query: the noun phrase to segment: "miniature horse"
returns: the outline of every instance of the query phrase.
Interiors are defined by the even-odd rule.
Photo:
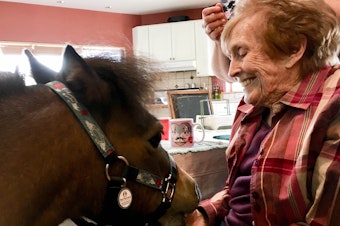
[[[170,226],[183,225],[185,213],[193,211],[196,207],[200,198],[196,184],[191,177],[173,163],[168,154],[160,145],[162,127],[158,120],[145,109],[145,101],[151,90],[150,77],[136,59],[124,58],[120,61],[115,61],[98,57],[85,59],[81,58],[71,46],[67,46],[64,53],[62,70],[57,74],[42,65],[28,52],[33,74],[38,84],[53,80],[60,81],[59,86],[64,87],[88,112],[99,126],[112,146],[103,156],[68,105],[49,87],[43,84],[25,86],[22,77],[4,72],[0,77],[0,194],[0,225],[21,226],[49,226],[58,225],[66,219],[76,219],[84,216],[102,225],[143,225],[147,222]],[[149,186],[153,178],[156,185]]]

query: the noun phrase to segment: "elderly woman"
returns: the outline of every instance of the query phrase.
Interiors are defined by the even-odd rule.
[[[238,80],[244,88],[244,97],[240,103],[235,117],[229,146],[227,152],[227,162],[229,173],[225,188],[208,200],[202,201],[198,209],[187,217],[187,225],[199,226],[208,225],[223,225],[232,226],[255,225],[259,226],[272,225],[340,225],[340,107],[340,73],[337,56],[340,46],[340,28],[334,12],[323,0],[238,0],[232,18],[227,22],[221,35],[221,50],[229,60],[229,66],[226,62],[220,68],[226,68],[228,79]],[[204,21],[209,25],[209,18]]]

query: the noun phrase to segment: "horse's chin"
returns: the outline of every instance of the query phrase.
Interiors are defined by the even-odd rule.
[[[171,216],[166,215],[161,218],[158,220],[159,226],[185,226],[185,219],[184,214],[178,214],[174,215],[169,215]]]

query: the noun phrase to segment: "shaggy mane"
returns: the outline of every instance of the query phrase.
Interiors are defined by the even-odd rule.
[[[104,57],[96,56],[98,57],[85,58],[86,63],[100,76],[100,78],[109,83],[114,90],[113,97],[119,99],[122,106],[144,106],[153,93],[153,85],[152,87],[153,75],[151,69],[145,61],[132,57],[125,57],[120,61],[116,61]],[[0,98],[7,96],[25,92],[26,88],[24,78],[17,74],[9,72],[0,72]]]
[[[111,87],[114,87],[117,91],[113,94],[118,96],[122,104],[133,105],[138,105],[140,104],[144,106],[153,93],[153,73],[149,64],[141,59],[139,59],[132,57],[125,57],[120,61],[116,61],[102,57],[94,57],[90,58],[86,58],[85,60],[88,65],[104,80],[109,83]]]
[[[25,87],[25,83],[23,77],[22,77],[17,74],[9,72],[0,72],[0,97],[11,95],[16,93],[24,91]]]

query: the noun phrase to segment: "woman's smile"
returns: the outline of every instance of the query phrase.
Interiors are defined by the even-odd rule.
[[[249,78],[247,79],[246,79],[242,81],[240,81],[240,84],[244,87],[246,87],[256,79],[254,78]]]

